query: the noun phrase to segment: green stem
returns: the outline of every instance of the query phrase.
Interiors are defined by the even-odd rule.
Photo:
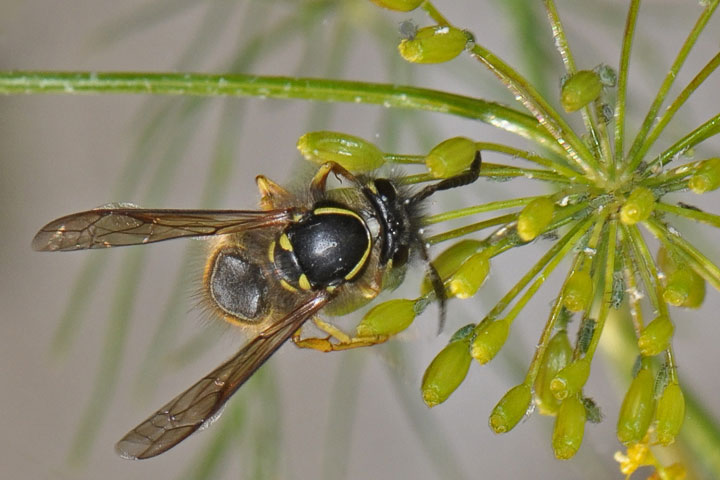
[[[710,213],[689,208],[657,202],[655,206],[655,210],[662,211],[690,219],[695,220],[720,228],[720,215]]]
[[[546,197],[544,194],[540,196],[526,197],[499,201],[448,211],[438,214],[426,217],[423,221],[423,225],[429,225],[446,221],[458,219],[467,216],[485,212],[509,208],[524,206],[528,204],[537,198]]]
[[[94,73],[90,72],[0,72],[0,94],[34,94],[43,93],[86,94],[115,93],[204,96],[222,96],[297,99],[337,102],[376,104],[391,108],[401,108],[444,113],[478,120],[529,139],[558,152],[558,144],[533,117],[496,103],[435,90],[399,85],[310,78],[232,74],[133,73],[119,72]]]
[[[610,306],[612,302],[612,298],[614,275],[615,257],[617,242],[617,221],[613,220],[609,222],[607,236],[606,253],[604,271],[603,288],[601,300],[600,310],[597,317],[597,321],[593,335],[590,343],[585,354],[585,358],[592,359],[599,343],[607,319]]]
[[[616,105],[615,110],[615,130],[614,139],[615,143],[614,152],[614,168],[610,168],[610,178],[614,179],[617,170],[622,160],[624,152],[624,139],[627,87],[627,82],[629,67],[629,62],[640,3],[640,0],[632,0],[628,13],[623,40],[618,76],[618,81]]]
[[[697,40],[697,39],[717,7],[720,0],[710,0],[680,50],[661,86],[630,149],[628,156],[629,161],[625,169],[625,173],[634,171],[643,159],[639,154],[641,147],[646,140],[648,132],[654,123],[658,112],[664,101],[679,71]]]
[[[584,177],[580,172],[561,164],[557,161],[543,157],[535,153],[521,150],[516,148],[501,144],[486,142],[476,142],[476,149],[483,151],[492,151],[502,153],[527,160],[552,170],[557,173],[566,177],[578,183],[591,184],[591,180]]]

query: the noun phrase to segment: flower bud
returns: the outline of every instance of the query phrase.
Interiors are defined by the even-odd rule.
[[[369,336],[386,336],[393,335],[407,328],[413,321],[417,313],[415,310],[415,301],[407,299],[394,299],[378,304],[368,311],[356,328],[357,335],[362,337]]]
[[[427,155],[425,161],[426,166],[431,173],[436,178],[448,178],[459,174],[467,170],[474,160],[477,150],[476,143],[466,137],[455,137],[446,140],[435,146]]]
[[[720,157],[705,160],[701,162],[696,171],[689,180],[688,183],[689,188],[695,193],[700,194],[717,189],[720,185]]]
[[[617,429],[617,437],[620,442],[624,444],[630,444],[640,442],[646,434],[652,419],[654,408],[654,379],[652,374],[648,368],[641,368],[637,375],[632,381],[623,401],[619,414]]]
[[[404,59],[412,63],[440,63],[448,61],[456,57],[464,50],[469,39],[467,34],[463,31],[454,27],[443,25],[438,25],[420,28],[413,39],[403,39],[398,46],[399,52]]]
[[[578,450],[582,442],[586,419],[586,412],[584,404],[577,395],[573,395],[564,400],[559,409],[555,422],[552,438],[552,445],[555,456],[559,459],[566,460],[572,458]]]
[[[518,234],[523,241],[528,242],[537,237],[551,222],[554,214],[554,202],[549,198],[543,196],[532,201],[522,209],[519,215],[517,227]]]
[[[306,160],[317,164],[321,164],[331,161],[339,164],[348,170],[355,172],[364,172],[377,169],[384,164],[384,155],[375,145],[359,137],[337,132],[324,131],[308,132],[298,140],[297,147]]]
[[[670,304],[679,307],[696,308],[701,305],[705,297],[705,280],[691,268],[687,267],[682,267],[667,274],[665,288],[663,294],[663,299]]]
[[[590,361],[585,358],[573,361],[566,366],[557,373],[550,383],[550,389],[557,400],[563,400],[581,391],[588,379],[590,372]]]
[[[674,327],[668,316],[661,315],[645,326],[638,340],[638,347],[643,356],[651,356],[659,354],[668,348],[671,339],[674,331]]]
[[[451,246],[438,255],[432,262],[439,275],[443,281],[447,281],[460,267],[467,259],[479,251],[483,245],[482,241],[467,239],[456,243]],[[422,282],[421,290],[422,296],[433,290],[432,285],[427,275]]]
[[[417,8],[424,0],[370,0],[379,6],[387,9],[396,11],[405,12],[411,11]]]
[[[568,280],[563,293],[563,304],[570,312],[578,312],[586,310],[588,308],[593,297],[593,284],[591,276],[587,270],[573,272]]]
[[[477,360],[480,364],[485,364],[491,361],[503,346],[508,336],[509,330],[509,323],[503,319],[500,319],[480,325],[471,346],[470,351],[471,356]]]
[[[532,398],[532,394],[530,386],[525,384],[521,384],[514,387],[507,392],[493,409],[489,418],[489,424],[492,430],[496,433],[505,433],[513,429],[528,411]]]
[[[638,222],[645,220],[650,216],[655,206],[655,196],[651,190],[642,186],[637,186],[631,192],[621,209],[620,214],[620,219],[623,224],[628,225],[633,225]]]
[[[426,370],[422,380],[421,390],[423,399],[428,407],[433,407],[445,401],[464,380],[470,367],[471,359],[468,340],[464,339],[451,342],[437,354]]]
[[[472,297],[482,285],[488,276],[490,264],[487,254],[484,252],[479,252],[468,258],[452,276],[449,282],[449,288],[450,294],[458,298],[463,299]]]
[[[550,383],[557,373],[568,364],[572,356],[572,348],[566,331],[562,330],[557,332],[550,340],[544,353],[538,373],[534,384],[535,396],[535,402],[538,408],[539,413],[545,415],[555,415],[560,407],[560,401],[553,394],[550,388]]]
[[[564,83],[561,90],[561,103],[566,112],[570,113],[576,111],[585,106],[599,97],[602,91],[603,86],[600,77],[593,71],[584,70],[577,72],[568,78]]]
[[[655,412],[655,417],[657,422],[655,430],[658,442],[666,446],[672,443],[679,432],[683,424],[685,412],[685,405],[684,396],[678,383],[671,383],[665,389],[659,399],[657,405]]]

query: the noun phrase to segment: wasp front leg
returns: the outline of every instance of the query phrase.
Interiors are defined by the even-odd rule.
[[[327,179],[330,173],[334,174],[338,177],[343,177],[355,184],[359,185],[357,178],[350,172],[339,164],[334,162],[325,162],[318,170],[311,181],[310,188],[311,191],[316,194],[320,194],[325,191]]]
[[[302,338],[301,329],[295,332],[292,338],[293,342],[300,348],[307,348],[325,352],[338,351],[370,346],[386,342],[390,336],[360,336],[352,337],[333,325],[324,321],[317,317],[313,317],[313,321],[316,327],[327,334],[325,338],[315,337]]]

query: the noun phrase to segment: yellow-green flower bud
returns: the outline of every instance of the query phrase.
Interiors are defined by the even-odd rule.
[[[677,263],[669,251],[661,244],[656,257],[658,266],[663,273],[668,276],[678,268]]]
[[[475,254],[468,258],[452,276],[449,283],[450,294],[458,298],[463,299],[472,297],[482,285],[487,278],[490,268],[490,263],[487,255],[484,251]]]
[[[387,9],[396,11],[405,12],[411,11],[417,8],[424,0],[370,0],[379,6]]]
[[[521,384],[514,387],[507,392],[493,409],[489,418],[489,424],[492,430],[496,433],[505,433],[513,429],[517,424],[526,414],[530,405],[532,398],[532,394],[530,386],[525,384]]]
[[[435,146],[427,155],[425,161],[426,166],[431,173],[436,178],[446,178],[454,176],[466,171],[474,160],[477,150],[476,143],[466,137],[455,137],[446,140]]]
[[[566,331],[562,330],[557,332],[550,340],[544,353],[538,373],[534,384],[535,396],[535,402],[538,408],[539,413],[545,415],[555,415],[560,407],[560,401],[553,394],[550,388],[550,383],[557,373],[568,364],[572,356],[572,348]]]
[[[590,360],[583,358],[572,362],[560,370],[550,382],[550,389],[554,396],[559,400],[563,400],[581,391],[589,376],[590,372]]]
[[[445,401],[465,379],[472,359],[469,353],[469,341],[465,339],[451,342],[437,354],[426,370],[422,380],[421,391],[423,399],[428,407],[433,407]]]
[[[696,308],[701,305],[705,297],[706,288],[704,279],[691,268],[686,267],[675,270],[668,274],[663,295],[663,299],[670,304],[681,307]]]
[[[298,140],[297,147],[306,160],[318,164],[322,164],[330,161],[335,162],[347,169],[354,172],[363,172],[377,169],[384,164],[384,156],[381,150],[373,144],[361,138],[343,133],[324,131],[308,132]]]
[[[695,193],[699,194],[714,190],[720,187],[720,158],[713,158],[702,161],[696,171],[689,180],[688,183],[689,188]]]
[[[456,243],[451,246],[438,255],[432,262],[439,275],[443,281],[447,281],[460,267],[467,259],[479,251],[483,245],[482,241],[467,239]],[[420,292],[424,295],[433,290],[432,285],[427,275],[423,281]]]
[[[652,191],[644,186],[637,186],[632,191],[628,197],[620,212],[620,219],[623,224],[628,225],[633,225],[638,222],[645,220],[649,217],[654,209],[656,200]]]
[[[572,458],[578,450],[582,442],[586,420],[586,410],[584,404],[576,394],[564,400],[559,409],[555,422],[552,438],[552,445],[555,456],[559,459],[566,460]]]
[[[477,360],[480,364],[486,364],[492,360],[502,347],[507,339],[509,331],[509,323],[503,319],[501,319],[483,324],[476,334],[471,346],[470,351],[471,356]]]
[[[570,113],[576,111],[585,106],[599,97],[602,91],[603,86],[600,77],[593,71],[584,70],[577,72],[565,81],[562,87],[561,94],[561,103],[566,112]]]
[[[568,280],[563,293],[563,304],[569,311],[576,312],[584,311],[588,308],[593,297],[593,284],[591,276],[587,270],[573,272]]]
[[[356,330],[358,336],[386,336],[393,335],[407,328],[413,321],[416,315],[415,306],[415,301],[407,299],[394,299],[378,304],[367,312],[360,323],[357,325]]]
[[[658,401],[655,413],[655,417],[657,422],[655,431],[658,442],[664,445],[668,445],[672,443],[679,432],[683,424],[685,412],[685,405],[684,396],[678,383],[671,383],[665,389]]]
[[[398,46],[399,52],[404,59],[413,63],[440,63],[448,61],[456,57],[464,50],[469,39],[467,34],[463,31],[454,27],[443,25],[438,25],[420,28],[412,39],[403,39]]]
[[[668,316],[661,315],[645,326],[638,340],[638,347],[643,356],[653,356],[665,351],[668,347],[674,331],[674,327]]]
[[[522,209],[519,215],[517,227],[518,234],[523,241],[528,242],[536,238],[551,222],[554,214],[554,202],[549,198],[543,196],[532,201]]]
[[[617,429],[617,437],[620,442],[624,444],[630,444],[640,442],[647,432],[653,416],[654,406],[654,379],[652,374],[648,368],[641,368],[637,375],[632,381],[623,401],[619,414]]]

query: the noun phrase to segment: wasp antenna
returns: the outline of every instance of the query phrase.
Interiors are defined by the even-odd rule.
[[[433,185],[427,186],[410,198],[410,204],[418,203],[427,198],[438,191],[450,189],[470,184],[474,182],[478,179],[482,163],[481,152],[477,150],[474,159],[467,171],[452,177],[443,180]]]
[[[439,304],[439,323],[438,334],[442,333],[445,324],[447,299],[444,283],[436,268],[430,261],[426,243],[420,239],[420,247],[419,249],[421,257],[426,262],[428,276],[437,300]]]

